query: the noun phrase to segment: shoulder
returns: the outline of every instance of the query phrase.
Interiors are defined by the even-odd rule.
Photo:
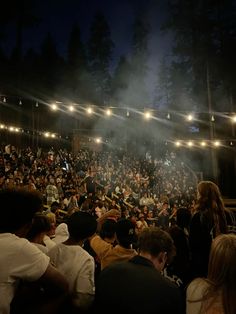
[[[201,278],[197,278],[191,282],[187,288],[187,300],[191,300],[192,301],[197,300],[201,300],[201,299],[204,295],[209,286],[209,285],[205,280]]]

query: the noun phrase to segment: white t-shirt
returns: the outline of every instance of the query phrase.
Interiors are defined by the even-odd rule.
[[[74,297],[74,301],[78,300],[78,305],[81,300],[82,296],[80,295],[94,295],[95,291],[94,277],[95,267],[94,258],[86,251],[82,247],[78,245],[66,245],[62,243],[59,243],[50,250],[49,250],[48,254],[51,259],[51,261],[58,269],[67,279],[69,283],[69,288]]]
[[[10,304],[14,296],[17,285],[20,279],[30,281],[34,281],[39,279],[45,272],[49,264],[50,259],[36,247],[26,239],[20,238],[13,234],[9,233],[2,233],[0,236],[0,305],[0,314],[8,314],[10,311]]]

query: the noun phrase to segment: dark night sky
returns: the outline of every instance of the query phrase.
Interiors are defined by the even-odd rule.
[[[132,27],[135,16],[139,16],[148,21],[150,26],[149,45],[149,71],[147,83],[151,95],[157,80],[158,65],[163,55],[170,55],[170,37],[160,31],[160,27],[166,15],[166,0],[160,0],[80,0],[32,0],[33,13],[41,19],[38,25],[30,29],[24,30],[23,45],[24,52],[31,47],[38,51],[46,34],[50,32],[55,40],[59,54],[65,57],[70,32],[74,23],[78,23],[80,27],[83,42],[87,42],[89,35],[89,29],[95,13],[98,9],[102,11],[106,17],[111,30],[111,37],[115,44],[111,67],[111,71],[115,67],[121,54],[128,55],[131,49],[132,33]],[[7,26],[6,35],[6,39],[3,43],[3,48],[9,55],[15,43],[15,28],[13,24]]]
[[[89,28],[95,12],[99,9],[104,13],[108,21],[111,31],[112,38],[115,44],[113,59],[114,64],[122,53],[127,54],[130,50],[132,32],[131,30],[135,15],[140,15],[145,19],[147,19],[151,27],[149,46],[150,58],[159,53],[168,47],[168,41],[160,32],[160,26],[165,14],[165,1],[149,0],[88,0],[84,1],[76,0],[32,0],[33,10],[40,19],[40,23],[33,28],[24,31],[24,51],[32,46],[38,52],[43,39],[49,30],[56,42],[58,51],[61,55],[65,56],[69,35],[73,24],[76,22],[80,25],[83,40],[87,41],[89,34]],[[15,35],[15,30],[13,25],[9,25],[6,40],[2,47],[9,53],[14,45]]]

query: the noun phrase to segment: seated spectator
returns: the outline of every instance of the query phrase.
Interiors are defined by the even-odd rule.
[[[49,291],[53,291],[49,301],[51,304],[55,301],[55,306],[60,306],[63,300],[63,297],[67,291],[68,285],[64,276],[50,264],[49,258],[25,238],[31,226],[32,220],[36,212],[42,210],[42,201],[38,194],[32,192],[20,190],[2,190],[0,193],[1,214],[0,227],[0,249],[1,253],[0,258],[0,313],[6,314],[10,313],[10,305],[19,290],[17,288],[20,282],[37,282],[38,285],[44,287],[44,290],[50,295]],[[22,311],[26,313],[28,308],[32,306],[38,309],[46,305],[38,301],[42,301],[39,295],[34,295],[34,303],[32,300],[32,294],[28,293],[19,297],[19,302],[15,302],[18,312]],[[23,304],[23,308],[19,306]]]
[[[236,313],[236,303],[235,299],[236,283],[236,263],[235,265],[236,257],[236,235],[231,234],[219,235],[213,240],[210,253],[208,269],[208,274],[206,279],[198,278],[191,282],[187,290],[187,314],[198,314],[202,313],[211,314],[219,314],[223,313],[228,314],[232,314]]]
[[[113,264],[103,270],[98,279],[96,290],[94,308],[94,313],[123,313],[138,314],[145,313],[149,314],[154,313],[181,313],[181,300],[178,288],[167,279],[162,276],[161,272],[166,264],[172,256],[174,251],[174,246],[173,241],[168,233],[155,227],[147,228],[140,234],[138,244],[139,250],[139,254],[128,261]]]
[[[138,218],[137,225],[138,233],[142,232],[142,230],[148,227],[147,220],[146,222],[145,217],[143,213],[140,213],[139,216],[139,220]]]
[[[48,240],[47,238],[47,243],[44,241],[46,236],[51,229],[51,224],[48,218],[45,214],[37,213],[33,219],[31,227],[28,233],[27,234],[27,239],[40,249],[42,252],[47,253],[49,249],[50,245],[48,248],[47,246]],[[54,247],[55,243],[51,240],[53,244]]]
[[[100,237],[108,243],[114,244],[116,240],[115,234],[116,232],[116,222],[112,219],[106,219],[102,224],[100,232]]]
[[[136,240],[135,235],[135,226],[130,220],[126,219],[120,219],[116,224],[116,239],[118,244],[114,246],[112,243],[109,243],[102,239],[100,235],[95,235],[90,238],[90,245],[98,257],[101,263],[101,269],[103,269],[109,265],[115,262],[128,260],[137,254],[136,250],[131,247]]]
[[[95,269],[94,260],[92,256],[82,248],[84,241],[95,233],[97,226],[95,218],[88,213],[84,212],[74,212],[68,219],[67,223],[68,227],[69,237],[66,241],[57,245],[51,249],[48,253],[54,265],[65,275],[69,282],[69,287],[72,303],[72,308],[78,308],[83,311],[88,310],[92,302],[95,291],[94,282],[94,275]]]

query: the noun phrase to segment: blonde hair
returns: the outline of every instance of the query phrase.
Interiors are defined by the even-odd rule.
[[[215,296],[219,291],[222,299],[222,305],[224,309],[224,314],[236,314],[236,304],[235,300],[236,294],[236,235],[232,234],[223,234],[216,237],[212,243],[210,254],[208,269],[208,274],[207,281],[209,285],[204,300],[208,299]]]
[[[236,234],[223,234],[216,237],[212,242],[208,267],[208,277],[203,279],[198,278],[193,281],[201,287],[204,287],[203,294],[200,298],[187,299],[189,303],[202,302],[201,307],[201,313],[216,313],[232,314],[236,314],[236,304],[235,300],[236,292],[236,253]],[[203,285],[202,281],[207,284]]]

